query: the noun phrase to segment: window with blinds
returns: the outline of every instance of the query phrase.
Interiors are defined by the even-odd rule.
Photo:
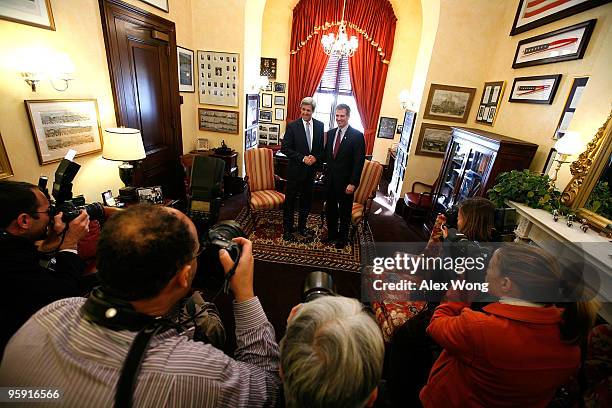
[[[336,55],[332,55],[329,59],[320,83],[314,96],[317,103],[317,107],[313,116],[324,123],[326,131],[331,128],[336,127],[335,118],[335,109],[338,104],[347,104],[351,109],[349,124],[353,127],[363,132],[363,127],[357,107],[353,96],[348,63],[348,56],[340,57]]]

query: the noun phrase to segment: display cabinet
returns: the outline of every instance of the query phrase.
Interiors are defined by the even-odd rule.
[[[497,177],[500,173],[514,170],[521,170],[529,167],[538,147],[536,144],[477,129],[453,127],[451,138],[448,145],[434,194],[433,206],[426,219],[426,227],[429,231],[438,213],[445,213],[452,207],[466,198],[476,196],[486,196],[486,192],[493,186]]]

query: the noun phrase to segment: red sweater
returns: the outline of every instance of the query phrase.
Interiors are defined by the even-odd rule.
[[[558,325],[562,310],[554,307],[529,307],[497,303],[486,306],[483,313],[474,311],[462,303],[445,303],[436,308],[427,332],[444,350],[432,368],[427,385],[421,390],[420,397],[424,407],[546,407],[557,388],[565,383],[572,374],[576,373],[580,360],[580,350],[578,346],[566,344],[561,341]]]

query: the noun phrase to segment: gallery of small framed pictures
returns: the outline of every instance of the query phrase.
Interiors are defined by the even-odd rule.
[[[593,19],[588,21],[543,34],[538,36],[525,39],[518,42],[512,67],[518,68],[579,59],[583,58],[587,46],[597,20]]]
[[[515,78],[510,93],[509,102],[515,102],[539,104],[552,104],[562,76],[560,73],[555,75],[547,75]]]
[[[476,118],[476,122],[491,125],[493,125],[498,111],[505,87],[505,81],[499,81],[495,82],[485,82]]]
[[[588,77],[580,77],[574,79],[560,118],[553,139],[558,139],[564,136],[569,127],[575,111],[589,79]]]
[[[197,55],[199,75],[199,104],[206,104],[238,107],[239,81],[239,54],[235,53],[228,53],[212,51],[204,51],[198,50]]]
[[[259,131],[258,133],[259,139],[259,144],[268,145],[275,145],[279,143],[280,125],[276,124],[269,123],[271,124],[260,123],[258,127]]]

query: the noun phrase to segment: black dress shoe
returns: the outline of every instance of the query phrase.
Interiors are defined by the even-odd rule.
[[[283,240],[292,242],[295,241],[295,237],[294,237],[293,233],[287,233],[287,232],[283,234]]]
[[[345,240],[340,239],[336,241],[335,246],[336,249],[342,249],[347,245],[347,241]]]
[[[301,235],[306,238],[312,239],[313,237],[314,239],[315,234],[313,230],[309,228],[305,228],[303,229],[299,229],[298,232]]]

